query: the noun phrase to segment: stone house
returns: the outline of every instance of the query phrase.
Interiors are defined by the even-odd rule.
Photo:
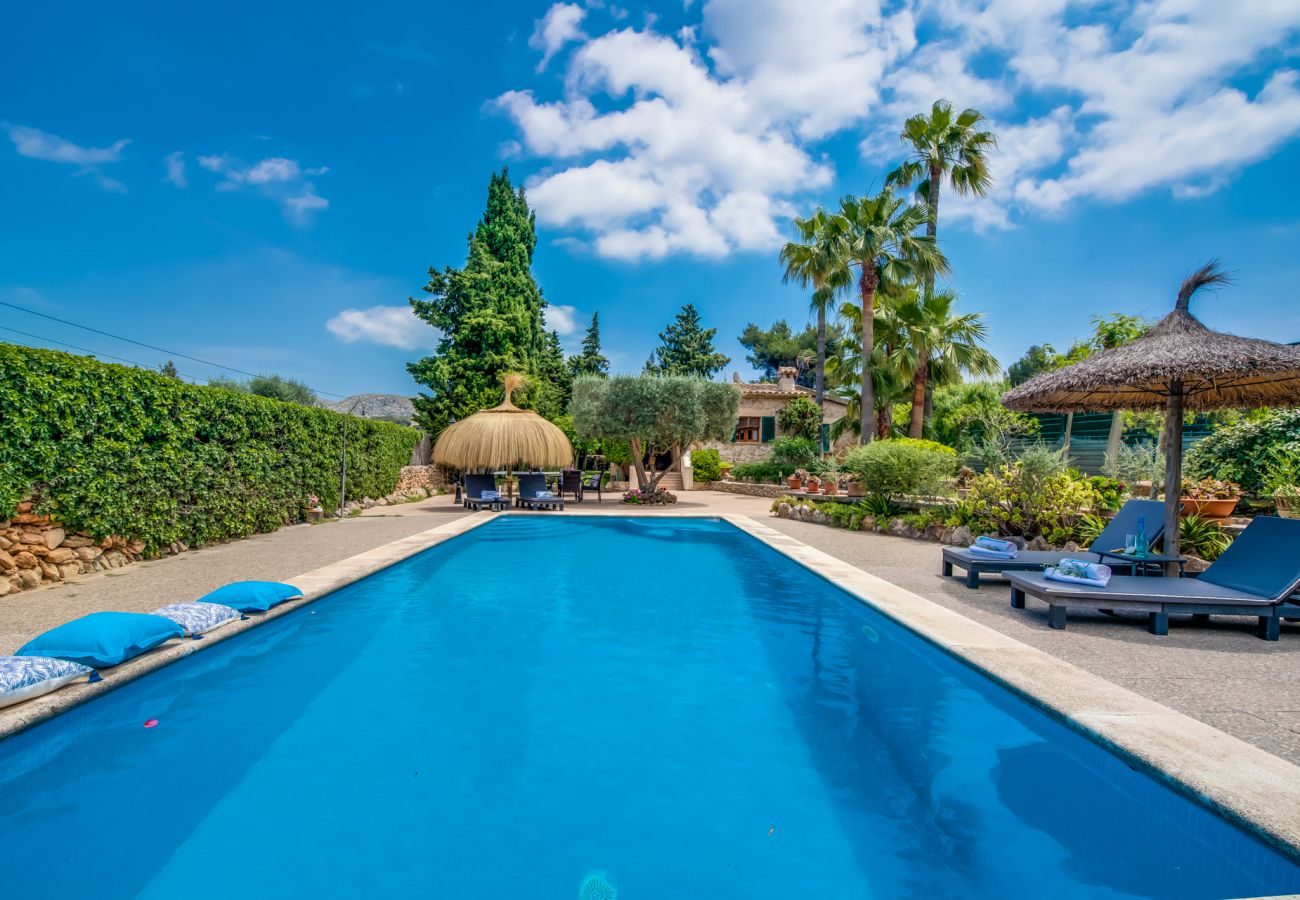
[[[781,434],[776,419],[776,413],[791,400],[800,396],[815,399],[815,391],[796,384],[797,368],[781,367],[778,371],[778,381],[774,383],[743,383],[736,374],[732,379],[742,391],[737,427],[731,441],[713,441],[701,443],[698,447],[717,449],[722,459],[731,463],[752,462],[766,460],[771,455],[771,442]],[[846,404],[826,395],[823,404],[822,442],[824,450],[840,450],[856,442],[850,435],[843,436],[831,448],[828,433],[829,425],[846,415]]]

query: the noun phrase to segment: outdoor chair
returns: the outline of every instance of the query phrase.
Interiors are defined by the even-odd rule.
[[[562,497],[567,493],[572,493],[578,502],[582,502],[582,493],[583,485],[581,471],[570,469],[566,469],[561,472],[559,488],[558,494]]]
[[[517,507],[528,509],[555,509],[564,510],[564,501],[562,497],[537,497],[539,493],[547,491],[546,476],[542,473],[527,473],[519,475],[518,494],[515,501]]]
[[[1136,532],[1138,518],[1145,517],[1146,532],[1151,545],[1155,545],[1163,533],[1164,504],[1160,501],[1132,499],[1124,504],[1086,551],[1078,551],[1072,554],[1061,551],[1019,551],[1014,559],[996,559],[980,557],[967,548],[949,547],[942,550],[942,575],[951,576],[954,567],[966,570],[966,586],[973,589],[979,588],[981,575],[1025,571],[1039,571],[1068,557],[1094,562],[1104,562],[1113,568],[1131,572],[1134,567],[1101,558],[1099,551],[1124,550],[1125,536]]]
[[[603,497],[601,490],[601,484],[603,476],[602,472],[597,471],[593,476],[582,483],[579,497],[580,501],[589,491],[593,491],[597,494],[598,502],[603,502]]]
[[[495,477],[490,474],[471,474],[464,477],[463,507],[479,511],[485,506],[493,510],[501,510],[508,502],[502,497],[484,499],[482,495],[484,491],[496,491]]]
[[[1195,578],[1148,578],[1129,576],[1112,576],[1105,589],[1048,580],[1043,573],[1010,573],[1012,608],[1024,609],[1027,595],[1048,603],[1050,628],[1065,629],[1068,608],[1081,608],[1113,612],[1132,611],[1146,614],[1150,633],[1167,635],[1169,613],[1190,613],[1194,621],[1207,622],[1210,615],[1232,615],[1257,617],[1260,638],[1278,641],[1282,619],[1300,616],[1300,602],[1292,596],[1300,585],[1300,520],[1261,516],[1256,518],[1211,566]]]

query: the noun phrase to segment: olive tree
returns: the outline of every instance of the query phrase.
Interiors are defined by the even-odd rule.
[[[715,382],[699,377],[664,375],[621,376],[607,378],[585,376],[575,379],[570,410],[577,435],[589,439],[614,439],[626,441],[631,451],[631,461],[643,489],[653,491],[664,473],[647,473],[644,463],[647,454],[670,452],[677,458],[682,450],[699,441],[729,439],[734,432],[739,410],[740,392],[734,385]]]

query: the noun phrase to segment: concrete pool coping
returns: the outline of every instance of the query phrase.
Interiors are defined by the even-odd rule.
[[[844,591],[1154,777],[1211,808],[1293,858],[1300,859],[1300,767],[1010,637],[808,545],[746,515],[660,510],[619,510],[618,515],[653,518],[703,518],[724,521]],[[466,516],[288,579],[303,591],[304,597],[208,634],[203,640],[171,643],[106,671],[100,683],[74,685],[0,711],[0,740],[36,725],[169,664],[299,608],[363,578],[506,515],[556,515],[517,511]],[[569,516],[604,517],[575,511]]]

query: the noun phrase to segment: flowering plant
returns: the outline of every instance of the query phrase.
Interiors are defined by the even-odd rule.
[[[665,488],[660,487],[653,491],[635,489],[625,492],[622,499],[623,503],[638,505],[667,505],[676,503],[678,498]]]

